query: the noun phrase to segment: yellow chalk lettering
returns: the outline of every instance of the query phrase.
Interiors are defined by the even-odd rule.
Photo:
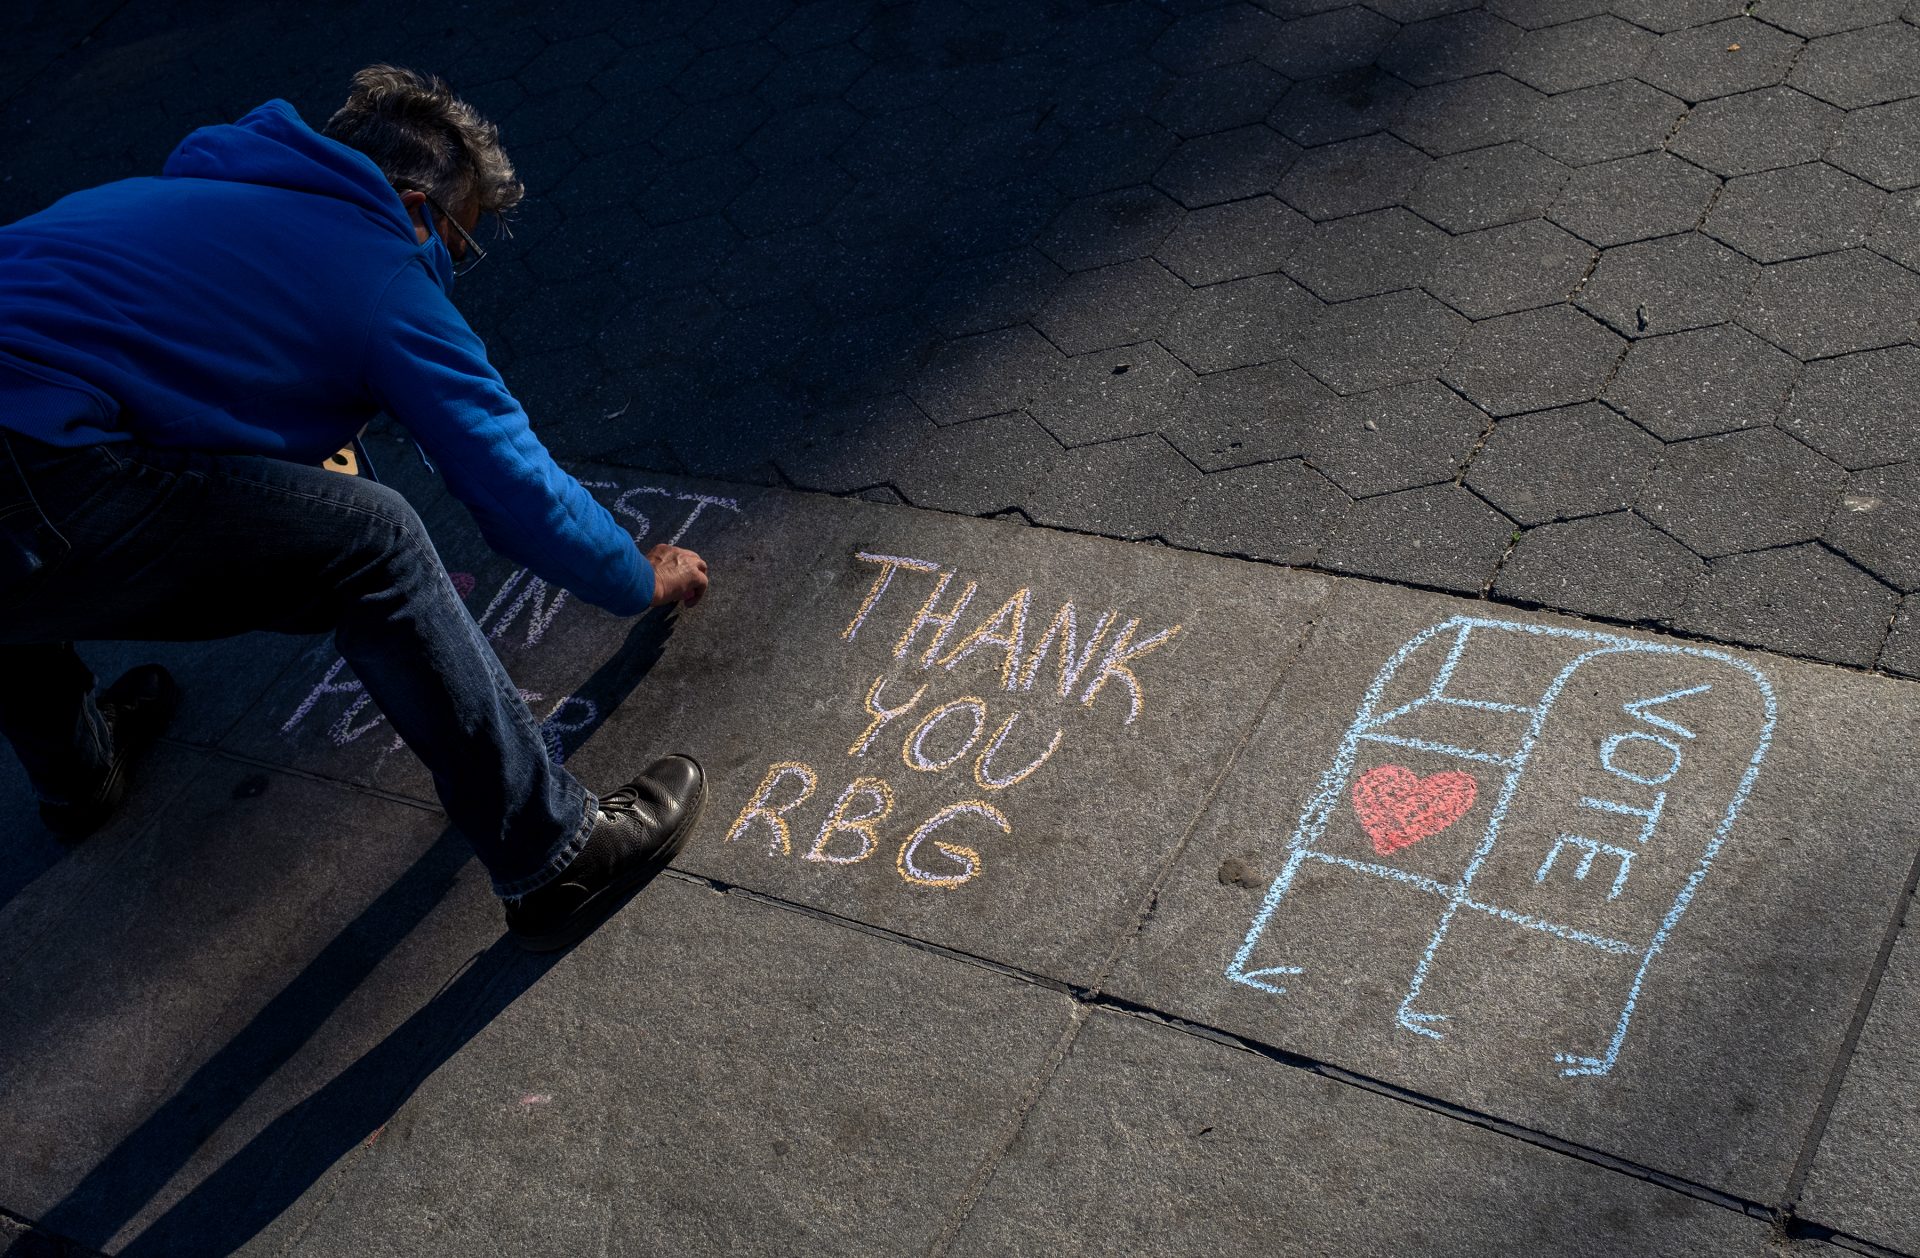
[[[842,633],[843,640],[852,641],[865,620],[890,585],[896,571],[903,569],[924,573],[938,572],[940,566],[933,562],[909,558],[876,554],[862,551],[855,554],[855,561],[879,564],[881,568],[857,614]]]
[[[1052,620],[1022,672],[1020,685],[1022,689],[1032,689],[1038,670],[1057,640],[1060,646],[1060,676],[1058,692],[1060,698],[1066,699],[1090,664],[1116,615],[1111,609],[1101,616],[1083,652],[1078,650],[1076,613],[1073,603],[1064,603]]]
[[[1128,621],[1103,658],[1099,670],[1082,695],[1081,704],[1090,708],[1108,680],[1118,677],[1130,691],[1130,712],[1124,724],[1132,724],[1144,707],[1144,695],[1137,677],[1128,666],[1129,662],[1164,646],[1180,633],[1184,626],[1176,624],[1133,646],[1132,638],[1140,623],[1137,618]]]
[[[930,665],[941,650],[955,623],[966,608],[977,589],[977,582],[969,580],[950,611],[941,613],[934,611],[955,573],[948,571],[941,573],[935,587],[898,642],[893,653],[896,658],[903,658],[923,629],[930,624],[938,627],[932,642],[921,661],[923,667]]]
[[[1027,613],[1031,597],[1030,589],[1022,588],[1004,603],[997,612],[979,625],[940,661],[941,666],[950,670],[976,650],[983,647],[994,646],[1005,648],[1005,656],[1001,668],[1002,687],[1009,690],[1014,688],[1018,659],[1024,645]]]
[[[845,865],[859,863],[871,855],[880,840],[876,828],[893,812],[894,796],[887,783],[876,777],[857,777],[845,788],[822,826],[812,847],[802,858],[812,861]],[[861,835],[861,850],[851,855],[831,855],[826,850],[834,835],[849,832]],[[871,802],[869,810],[856,816],[847,815],[855,796],[864,796]]]
[[[1062,741],[1064,730],[1057,729],[1045,751],[1023,769],[1006,778],[995,778],[989,764],[1001,748],[1020,714],[1014,713],[1005,718],[994,734],[988,746],[975,761],[973,772],[976,783],[984,790],[999,790],[1009,788],[1027,779],[1049,760]]]
[[[922,772],[939,772],[949,768],[970,752],[984,732],[987,716],[985,702],[978,697],[963,696],[935,708],[925,716],[902,743],[902,761],[908,768]],[[942,760],[931,760],[924,754],[923,743],[928,735],[954,713],[964,710],[973,715],[973,727],[963,746],[952,755]]]
[[[933,846],[963,867],[963,871],[956,874],[936,874],[922,868],[915,858],[921,846],[936,830],[963,815],[979,816],[991,822],[1004,834],[1011,834],[1011,824],[1000,811],[984,801],[970,800],[948,805],[924,822],[902,846],[896,861],[897,871],[909,883],[943,889],[953,889],[971,880],[979,874],[982,864],[981,853],[975,849],[933,840]]]
[[[779,762],[772,765],[752,797],[728,831],[725,841],[730,842],[743,836],[757,819],[772,827],[774,838],[768,854],[787,855],[791,853],[790,831],[783,815],[802,805],[812,795],[818,784],[818,774],[809,766],[800,762]],[[799,777],[803,784],[800,794],[788,803],[776,807],[770,806],[773,794],[781,781],[790,775]]]
[[[858,739],[850,746],[847,755],[852,756],[864,755],[873,740],[884,726],[911,710],[925,694],[926,685],[919,687],[905,704],[893,709],[887,709],[880,706],[880,697],[886,678],[884,674],[876,678],[865,699],[865,709],[874,719]]]

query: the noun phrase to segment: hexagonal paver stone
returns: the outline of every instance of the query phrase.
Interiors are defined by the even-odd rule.
[[[1025,410],[1067,448],[1159,430],[1194,379],[1194,374],[1157,343],[1147,342],[1137,345],[1096,352],[1068,360],[1064,367],[1042,382]]]
[[[912,505],[966,514],[985,515],[1027,505],[1047,486],[1067,456],[1051,436],[1026,413],[1016,412],[924,431],[910,448],[900,456],[890,483]]]
[[[1920,277],[1873,253],[1860,249],[1767,266],[1748,292],[1740,322],[1804,360],[1907,342],[1915,332],[1915,310],[1920,308]]]
[[[1687,108],[1684,102],[1636,80],[1625,80],[1554,96],[1540,108],[1522,138],[1562,162],[1577,166],[1658,150]]]
[[[1910,677],[1920,677],[1920,604],[1910,598],[1904,600],[1875,664],[1876,669]]]
[[[1184,74],[1239,61],[1264,47],[1276,35],[1281,23],[1270,14],[1247,3],[1237,3],[1203,12],[1189,13],[1177,19],[1152,45],[1149,51],[1154,60],[1175,74]]]
[[[1858,667],[1872,666],[1900,596],[1849,561],[1818,545],[1811,544],[1738,555],[1711,563],[1684,608],[1670,620],[1676,628],[1722,640]]]
[[[1760,269],[1753,261],[1700,233],[1695,232],[1604,250],[1594,271],[1576,298],[1578,305],[1629,337],[1658,335],[1721,322],[1732,317]]]
[[[1792,88],[1777,86],[1707,102],[1694,109],[1668,148],[1724,177],[1750,174],[1818,159],[1826,150],[1844,115],[1841,111]]]
[[[1750,18],[1742,17],[1663,35],[1641,68],[1638,78],[1693,103],[1777,84],[1786,78],[1802,40]]]
[[[1439,160],[1406,202],[1409,208],[1452,232],[1472,231],[1540,216],[1571,172],[1565,166],[1525,144],[1517,142],[1475,150]]]
[[[1632,77],[1650,52],[1657,38],[1652,33],[1609,15],[1596,16],[1528,32],[1517,45],[1503,67],[1508,74],[1547,93],[1560,93]]]
[[[1163,432],[1172,445],[1201,470],[1210,471],[1302,455],[1309,434],[1334,396],[1319,382],[1288,361],[1201,376],[1178,403]]]
[[[776,447],[773,458],[780,471],[802,489],[843,494],[890,481],[904,452],[931,435],[934,427],[924,414],[903,395],[896,394],[832,408],[810,415],[802,428],[788,435]]]
[[[1777,429],[1762,428],[1669,445],[1638,506],[1641,514],[1705,558],[1816,539],[1823,532],[1846,479],[1843,470]]]
[[[1392,123],[1394,133],[1432,155],[1441,156],[1521,138],[1546,100],[1541,93],[1503,74],[1490,74],[1420,88],[1408,99]]]
[[[1826,541],[1881,579],[1908,594],[1920,588],[1920,463],[1908,462],[1854,473],[1828,526]]]
[[[1302,340],[1296,351],[1296,361],[1338,392],[1348,394],[1436,376],[1444,368],[1468,322],[1422,291],[1406,290],[1328,307]]]
[[[1401,202],[1425,173],[1433,159],[1391,135],[1380,134],[1323,146],[1305,153],[1275,188],[1279,196],[1312,219],[1324,220],[1381,208]]]
[[[1498,69],[1522,34],[1519,27],[1483,11],[1469,11],[1409,24],[1397,33],[1380,55],[1378,65],[1417,86],[1469,76]]]
[[[1761,0],[1752,8],[1755,16],[1807,38],[1811,38],[1886,22],[1898,17],[1909,8],[1909,0]]]
[[[673,80],[672,87],[677,94],[690,101],[712,101],[751,92],[784,58],[768,44],[751,42],[703,52]]]
[[[1723,325],[1636,341],[1607,389],[1605,399],[1664,440],[1672,441],[1767,425],[1781,409],[1800,369],[1796,360],[1735,324]]]
[[[1150,180],[1177,146],[1178,138],[1170,131],[1148,118],[1130,118],[1076,133],[1046,160],[1046,179],[1070,195],[1091,195],[1135,186]],[[989,145],[978,170],[981,177],[991,177],[991,165],[1004,161],[1004,153]]]
[[[804,105],[775,113],[742,147],[742,153],[760,167],[769,168],[829,156],[863,130],[861,116],[842,102],[832,101]]]
[[[728,206],[727,217],[749,238],[819,222],[852,190],[853,180],[837,167],[825,162],[813,162],[761,173],[750,186]]]
[[[1261,122],[1292,84],[1286,77],[1260,63],[1248,62],[1206,70],[1170,80],[1150,109],[1150,116],[1180,136],[1196,136]]]
[[[1679,610],[1706,565],[1691,552],[1631,512],[1620,512],[1543,525],[1525,531],[1501,567],[1492,592],[1497,598],[1630,622],[1659,621]]]
[[[513,76],[530,94],[538,95],[585,83],[620,58],[623,51],[619,43],[604,34],[591,34],[568,39],[549,45]]]
[[[1147,185],[1087,197],[1072,203],[1037,241],[1039,248],[1069,272],[1085,270],[1147,256],[1166,238],[1181,217],[1180,207],[1165,194]]]
[[[1860,110],[1848,114],[1839,129],[1839,136],[1826,155],[1829,162],[1885,189],[1894,190],[1920,186],[1920,97]]]
[[[1370,6],[1394,21],[1404,24],[1426,20],[1476,7],[1473,0],[1374,0]],[[1317,5],[1325,0],[1305,0],[1309,4]]]
[[[1197,372],[1211,372],[1269,362],[1288,356],[1323,308],[1319,301],[1284,275],[1270,274],[1232,281],[1196,290],[1159,339]]]
[[[1182,141],[1154,176],[1154,183],[1191,209],[1271,191],[1302,150],[1264,123]]]
[[[1819,38],[1810,43],[1792,68],[1791,81],[1799,88],[1849,110],[1920,95],[1920,29],[1899,22]]]
[[[1024,408],[1065,370],[1065,358],[1030,327],[1020,326],[961,338],[946,342],[919,373],[908,391],[913,400],[937,423],[954,423]]]
[[[1625,20],[1662,34],[1708,24],[1742,13],[1748,0],[1613,0],[1608,10]]]
[[[1662,449],[1660,442],[1609,408],[1598,402],[1500,419],[1468,470],[1465,483],[1523,526],[1623,509],[1636,501]]]
[[[1337,302],[1423,284],[1448,238],[1445,232],[1404,209],[1395,207],[1316,225],[1285,267],[1287,273],[1325,300]]]
[[[1388,125],[1413,91],[1403,81],[1375,67],[1364,67],[1298,83],[1279,102],[1267,121],[1285,136],[1304,145],[1322,145],[1370,134]]]
[[[1236,468],[1206,475],[1184,511],[1162,531],[1162,538],[1174,546],[1286,564],[1311,564],[1330,530],[1350,504],[1346,496],[1300,460],[1285,460]]]
[[[1608,0],[1488,0],[1485,6],[1489,11],[1528,30],[1532,30],[1574,21],[1606,12],[1608,8]]]
[[[1915,423],[1914,402],[1920,395],[1920,349],[1908,344],[1810,362],[1801,374],[1781,422],[1785,429],[1845,467],[1862,468],[1920,457],[1920,424]]]
[[[1721,182],[1710,173],[1665,153],[1653,153],[1574,169],[1549,210],[1548,217],[1574,233],[1602,247],[1686,231],[1695,227]]]
[[[1265,195],[1189,212],[1155,252],[1155,257],[1189,284],[1204,285],[1278,270],[1309,232],[1310,221],[1275,198]]]
[[[1455,393],[1430,380],[1391,387],[1341,399],[1326,407],[1308,438],[1304,452],[1311,465],[1355,498],[1452,481],[1490,425],[1487,416]]]
[[[1130,540],[1155,537],[1185,513],[1192,498],[1200,492],[1205,478],[1159,435],[1149,435],[1084,447],[1060,454],[1044,481],[1028,494],[1022,505],[1034,523]]]
[[[1472,326],[1443,376],[1484,409],[1498,416],[1588,401],[1598,395],[1626,343],[1617,334],[1568,306],[1561,305],[1489,319]]]
[[[1907,191],[1891,195],[1879,223],[1867,242],[1869,248],[1912,269],[1920,270],[1920,194]]]
[[[1374,497],[1355,504],[1333,533],[1320,555],[1320,565],[1334,570],[1473,595],[1480,594],[1510,543],[1513,524],[1465,489],[1450,484],[1419,488]]]
[[[667,224],[717,213],[741,194],[757,176],[754,165],[737,154],[727,153],[695,158],[671,166],[649,186],[638,203],[640,211],[651,225]]]
[[[1193,291],[1177,277],[1149,258],[1073,274],[1055,293],[1035,321],[1035,326],[1070,355],[1154,339],[1165,329]]]
[[[1886,194],[1867,183],[1821,162],[1730,179],[1704,225],[1704,231],[1759,262],[1775,262],[1864,245],[1885,207]]]
[[[1366,8],[1351,6],[1302,17],[1285,23],[1259,54],[1260,60],[1296,80],[1307,80],[1370,66],[1398,29],[1397,24]]]
[[[1596,254],[1591,246],[1548,222],[1535,220],[1453,237],[1446,241],[1426,286],[1433,295],[1470,318],[1480,319],[1564,301],[1593,264]]]
[[[1006,252],[954,263],[936,280],[925,295],[925,313],[931,325],[950,335],[992,330],[1031,320],[1065,278],[1065,272],[1029,245]]]

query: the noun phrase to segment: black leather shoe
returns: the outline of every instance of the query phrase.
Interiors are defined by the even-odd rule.
[[[181,691],[167,670],[156,663],[133,667],[98,695],[97,705],[109,732],[111,758],[106,776],[82,798],[59,804],[41,803],[38,810],[44,824],[62,841],[72,843],[87,836],[111,818],[123,801],[130,784],[132,767],[161,736],[178,706]]]
[[[600,800],[598,818],[586,846],[556,879],[505,907],[507,927],[517,942],[531,952],[548,952],[570,947],[597,928],[678,854],[701,812],[706,793],[703,772],[691,758],[675,754],[659,760],[625,786]]]

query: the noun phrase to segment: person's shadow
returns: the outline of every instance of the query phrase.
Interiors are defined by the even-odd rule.
[[[275,1119],[118,1252],[128,1258],[227,1254],[239,1248],[286,1211],[347,1152],[376,1133],[425,1079],[544,975],[559,955],[529,956],[503,936],[479,954],[436,995],[330,1082]],[[448,829],[254,1017],[38,1222],[45,1231],[97,1247],[105,1244],[187,1165],[200,1147],[324,1026],[368,977],[428,917],[454,886],[472,851],[456,830]],[[676,618],[658,610],[637,619],[623,644],[574,692],[610,715],[662,656]]]

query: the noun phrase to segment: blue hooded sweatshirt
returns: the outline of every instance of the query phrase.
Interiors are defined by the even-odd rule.
[[[61,447],[134,440],[155,447],[264,455],[317,466],[382,408],[412,432],[475,519],[488,544],[545,580],[619,615],[635,615],[651,604],[654,574],[632,539],[577,481],[557,467],[450,298],[451,258],[436,231],[423,246],[401,200],[370,157],[310,130],[290,104],[276,98],[234,123],[197,129],[172,153],[159,177],[126,179],[77,193],[0,230],[0,427]]]

